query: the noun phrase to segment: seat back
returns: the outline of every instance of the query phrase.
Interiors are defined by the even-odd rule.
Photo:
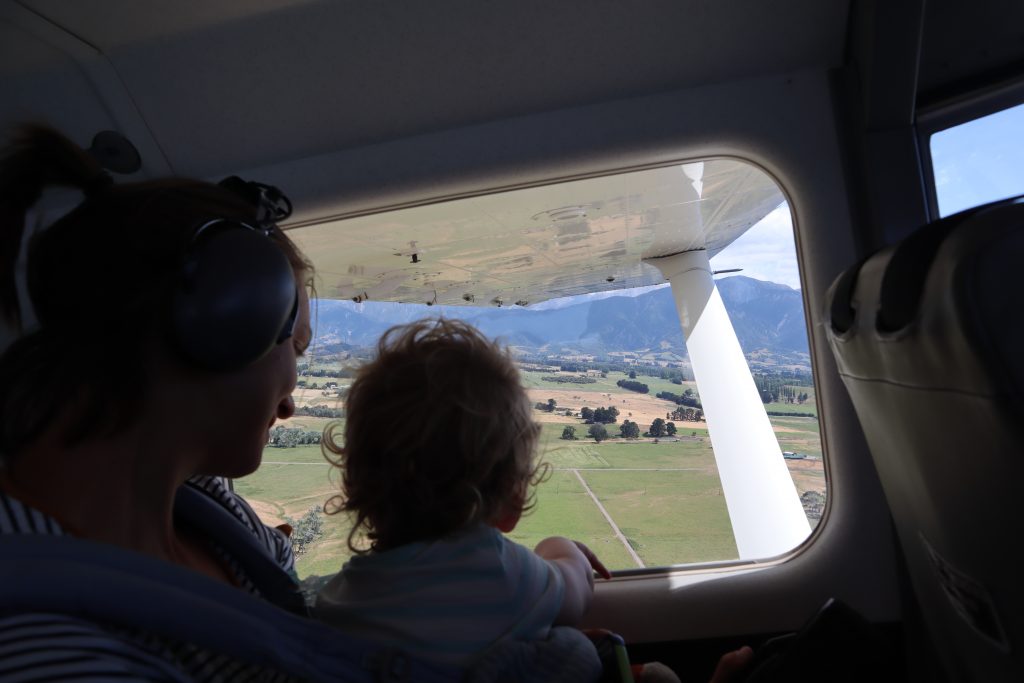
[[[1024,573],[1015,558],[1024,537],[1024,345],[1024,202],[1009,200],[959,214],[928,225],[898,245],[882,250],[839,276],[828,294],[827,331],[840,373],[855,406],[892,513],[914,591],[934,647],[950,680],[1024,680]]]

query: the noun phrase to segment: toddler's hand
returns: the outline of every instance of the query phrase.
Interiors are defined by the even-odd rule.
[[[593,570],[603,579],[611,579],[612,577],[610,572],[603,564],[597,556],[584,544],[578,541],[572,541],[586,558]]]
[[[587,611],[593,596],[594,573],[595,563],[601,564],[585,546],[563,537],[550,537],[541,541],[534,550],[537,555],[552,563],[561,574],[565,588],[561,609],[555,620],[555,624],[566,625],[576,625]]]

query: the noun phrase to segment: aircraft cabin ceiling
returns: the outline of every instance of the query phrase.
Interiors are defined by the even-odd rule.
[[[1019,81],[1024,67],[1024,3],[1019,0],[987,0],[983,3],[948,0],[927,0],[923,24],[918,83],[919,100],[925,104],[1005,80]]]
[[[144,172],[209,178],[432,131],[648,93],[843,64],[852,11],[870,14],[873,3],[842,0],[646,0],[634,2],[584,0],[485,2],[466,0],[396,3],[327,0],[0,0],[0,124],[44,118],[86,144],[97,130],[111,127],[126,133],[143,152]],[[919,90],[934,97],[970,80],[1012,73],[1024,60],[1024,6],[1019,0],[987,0],[983,13],[971,1],[927,0],[925,6]]]
[[[538,301],[560,295],[653,283],[657,273],[641,259],[690,248],[721,249],[781,201],[779,190],[763,173],[744,185],[749,169],[737,173],[728,192],[700,197],[698,219],[661,220],[680,200],[660,195],[661,180],[643,188],[618,179],[557,186],[550,198],[541,187],[517,196],[522,205],[513,208],[502,195],[390,213],[387,221],[369,216],[342,221],[346,207],[321,208],[316,201],[345,196],[320,164],[327,155],[364,151],[374,144],[626,98],[808,70],[819,72],[845,64],[852,19],[866,25],[888,5],[844,0],[643,0],[524,0],[500,3],[463,0],[400,3],[311,0],[0,0],[0,126],[28,120],[48,121],[85,146],[100,129],[119,129],[140,149],[144,168],[131,178],[172,174],[214,179],[256,168],[280,178],[302,163],[306,173],[293,183],[304,193],[292,227],[327,276],[326,296],[454,303]],[[931,0],[925,3],[918,89],[937,95],[960,84],[1009,72],[1024,59],[1024,2],[988,0],[998,10],[972,12],[973,3]],[[572,206],[585,207],[587,218],[549,221],[545,228],[534,216]],[[459,238],[466,225],[474,225],[479,245]],[[713,207],[730,203],[741,208],[727,218]],[[412,264],[413,242],[425,260]],[[722,160],[706,162],[711,176]],[[376,163],[387,169],[386,153]]]
[[[238,171],[447,128],[652,92],[842,64],[848,5],[847,1],[779,0],[774,2],[649,0],[640,3],[586,0],[491,2],[444,0],[405,3],[296,0],[89,0],[0,0],[0,86],[3,90],[2,122],[38,115],[88,141],[97,129],[132,120],[153,142],[148,145],[129,134],[146,156],[162,155],[166,166],[152,171],[213,178]]]

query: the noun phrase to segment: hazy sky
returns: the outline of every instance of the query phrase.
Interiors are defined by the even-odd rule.
[[[791,218],[788,204],[783,203],[710,261],[714,270],[743,268],[739,274],[758,279],[787,285],[796,289],[800,286]]]

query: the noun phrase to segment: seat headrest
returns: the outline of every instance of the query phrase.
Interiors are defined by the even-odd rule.
[[[891,333],[903,329],[915,318],[918,312],[928,273],[941,246],[949,235],[957,229],[1013,205],[1020,205],[1024,200],[1021,196],[972,208],[924,226],[896,246],[888,263],[881,283],[875,329],[883,333]],[[830,308],[830,319],[835,334],[844,334],[853,326],[856,313],[852,298],[860,270],[866,260],[866,257],[842,273],[836,281]]]

